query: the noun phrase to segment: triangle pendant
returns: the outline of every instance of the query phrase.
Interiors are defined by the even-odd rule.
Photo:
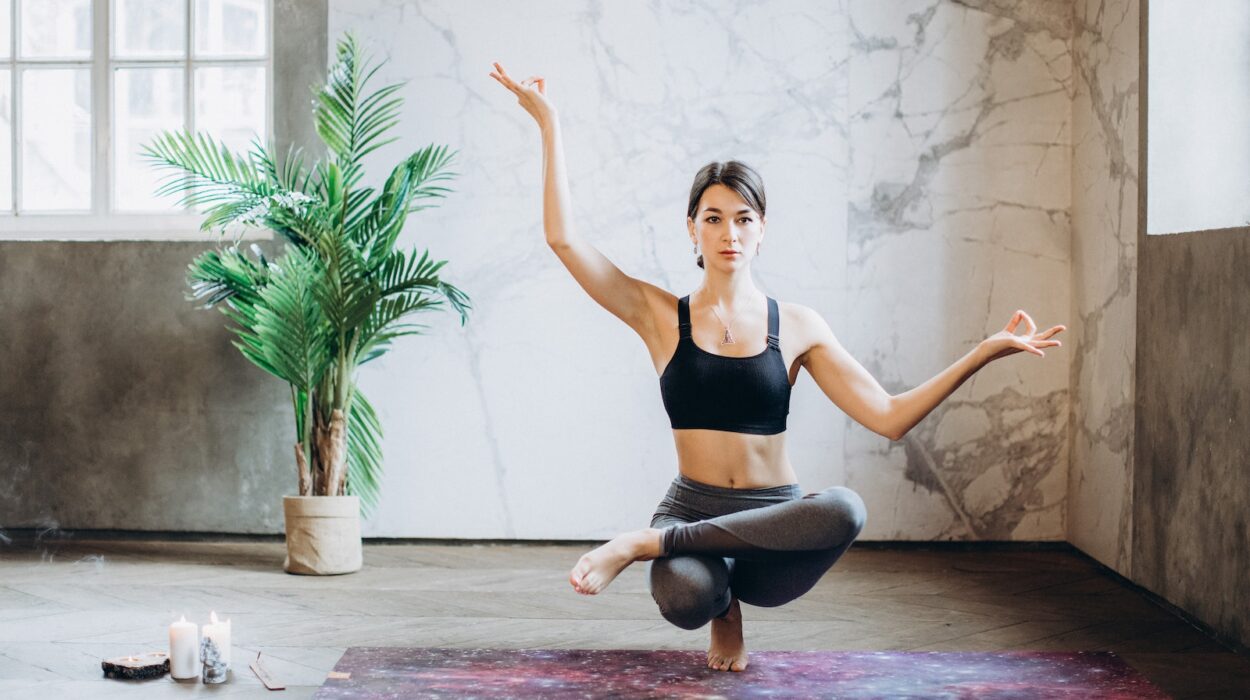
[[[724,335],[720,345],[731,344],[736,342],[728,328],[725,328]]]

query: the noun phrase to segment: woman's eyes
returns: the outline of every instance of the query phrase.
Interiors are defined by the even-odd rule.
[[[711,223],[713,219],[717,219],[720,218],[715,216],[711,216],[704,220]],[[743,221],[752,221],[751,217],[742,217],[738,220]]]

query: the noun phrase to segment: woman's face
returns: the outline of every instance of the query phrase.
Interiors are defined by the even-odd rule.
[[[756,250],[763,238],[765,220],[745,202],[739,194],[729,187],[719,183],[710,186],[702,193],[694,219],[688,217],[688,228],[692,243],[697,243],[704,260],[705,269],[715,266],[731,269],[747,265],[756,256]],[[721,251],[735,251],[737,254],[726,254]]]

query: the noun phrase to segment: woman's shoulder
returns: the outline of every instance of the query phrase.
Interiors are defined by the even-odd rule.
[[[815,320],[820,318],[819,314],[809,306],[796,302],[784,301],[774,298],[777,303],[779,315],[784,319],[791,319],[797,323],[804,325],[809,325]]]
[[[805,350],[814,344],[833,335],[829,324],[819,312],[809,306],[800,303],[777,300],[780,320],[779,333],[782,338]]]

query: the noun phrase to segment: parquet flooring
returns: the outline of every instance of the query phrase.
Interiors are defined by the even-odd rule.
[[[708,629],[685,631],[662,620],[648,592],[645,561],[628,568],[602,595],[576,595],[565,580],[569,569],[593,544],[536,544],[366,543],[364,568],[355,574],[326,577],[293,576],[282,571],[285,544],[280,541],[197,541],[73,538],[49,541],[14,540],[0,547],[0,698],[178,698],[205,692],[228,698],[309,698],[348,646],[401,646],[706,649]],[[809,594],[779,609],[743,606],[749,650],[1112,650],[1177,698],[1250,698],[1250,657],[1233,652],[1072,551],[931,551],[856,544]],[[167,650],[167,625],[180,614],[202,624],[211,610],[232,620],[233,677],[229,685],[174,684],[168,677],[140,684],[102,679],[100,658],[148,650]],[[258,653],[287,688],[280,696],[266,690],[245,664]]]

